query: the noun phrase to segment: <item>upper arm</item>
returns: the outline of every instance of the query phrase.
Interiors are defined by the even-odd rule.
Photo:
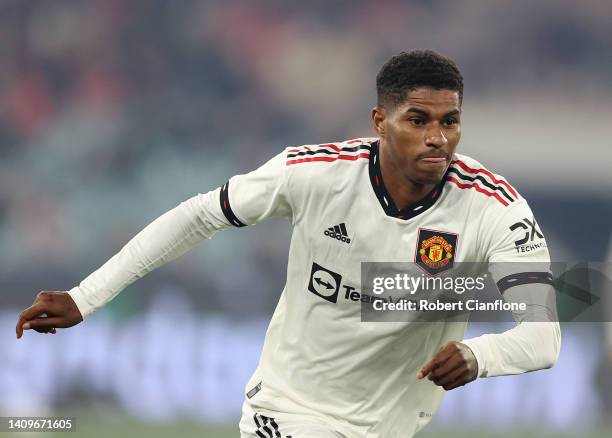
[[[290,200],[287,181],[286,156],[286,151],[283,151],[258,168],[246,174],[233,176],[227,183],[222,186],[220,193],[220,203],[223,213],[228,221],[235,226],[242,226],[254,224],[269,217],[285,217],[291,219],[293,215],[293,210]]]
[[[489,270],[495,281],[500,292],[506,301],[526,304],[526,311],[513,313],[515,318],[518,322],[527,321],[553,321],[557,319],[555,291],[553,285],[553,278],[550,266],[550,258],[545,237],[526,201],[522,199],[508,210],[503,212],[495,222],[490,231],[487,258],[489,265]]]

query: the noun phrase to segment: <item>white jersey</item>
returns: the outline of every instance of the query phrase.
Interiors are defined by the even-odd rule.
[[[467,323],[365,323],[361,321],[361,261],[415,262],[431,274],[464,261],[498,262],[549,261],[547,245],[524,198],[503,178],[492,173],[471,158],[456,153],[443,180],[427,197],[405,209],[398,211],[385,188],[379,165],[378,139],[356,139],[340,143],[289,147],[253,172],[232,177],[225,186],[187,201],[177,208],[172,221],[185,220],[185,225],[172,227],[164,241],[158,244],[159,232],[139,235],[143,262],[125,266],[140,255],[128,247],[70,292],[85,317],[103,304],[133,280],[182,253],[217,230],[254,224],[271,216],[287,217],[293,227],[286,282],[268,329],[260,361],[245,390],[248,404],[262,415],[281,418],[285,415],[310,415],[348,437],[410,437],[430,420],[445,392],[428,380],[416,380],[417,371],[445,342],[462,340]],[[441,254],[433,254],[432,237],[445,248]],[[527,281],[547,283],[551,280],[546,276]],[[507,373],[525,371],[518,365]],[[475,352],[481,366],[483,353]]]

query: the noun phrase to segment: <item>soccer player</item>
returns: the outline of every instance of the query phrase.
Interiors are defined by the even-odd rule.
[[[517,325],[508,331],[463,340],[467,322],[396,323],[365,323],[361,321],[360,268],[361,261],[415,262],[433,276],[459,261],[481,261],[491,265],[514,262],[550,262],[546,242],[525,199],[502,177],[488,170],[476,160],[456,153],[461,133],[463,77],[453,61],[429,49],[398,53],[385,63],[376,78],[378,102],[371,115],[377,137],[287,148],[254,171],[233,177],[220,188],[192,197],[149,224],[112,258],[68,292],[40,292],[32,306],[22,312],[16,326],[18,339],[27,328],[46,333],[77,324],[138,278],[181,255],[222,229],[251,225],[272,216],[288,218],[293,227],[285,285],[267,331],[259,364],[247,385],[240,424],[241,437],[331,437],[370,438],[411,437],[432,419],[445,391],[467,384],[479,377],[517,374],[554,366],[560,349],[560,326],[555,320],[554,293],[549,272],[506,272],[495,279],[506,300],[517,300],[526,287],[537,292],[537,301],[517,317]]]

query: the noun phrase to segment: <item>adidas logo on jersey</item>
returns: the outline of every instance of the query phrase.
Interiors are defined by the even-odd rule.
[[[350,244],[352,240],[348,236],[347,230],[344,222],[339,224],[329,228],[324,231],[324,235],[343,242]]]

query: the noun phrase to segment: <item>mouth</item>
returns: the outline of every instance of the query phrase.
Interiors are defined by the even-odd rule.
[[[441,163],[446,163],[447,159],[444,157],[424,157],[426,158],[421,158],[421,161],[428,163],[436,164]]]
[[[448,161],[448,155],[444,154],[430,154],[423,156],[419,157],[418,161],[429,164],[434,165],[446,165]]]

